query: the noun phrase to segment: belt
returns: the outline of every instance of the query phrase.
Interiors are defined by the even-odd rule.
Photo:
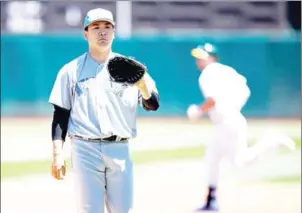
[[[109,136],[111,137],[101,138],[93,138],[85,137],[77,135],[71,135],[71,138],[76,138],[85,140],[89,141],[100,142],[110,142],[121,141],[125,141],[129,139],[130,138],[123,138],[119,136],[115,135]]]

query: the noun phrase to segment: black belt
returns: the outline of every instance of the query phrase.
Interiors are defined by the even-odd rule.
[[[124,141],[128,140],[130,138],[123,138],[116,135],[113,135],[109,137],[103,138],[90,138],[77,135],[73,135],[72,134],[71,139],[72,137],[85,140],[90,141],[106,142]]]

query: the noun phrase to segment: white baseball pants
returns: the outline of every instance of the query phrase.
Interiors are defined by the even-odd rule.
[[[105,209],[105,203],[109,213],[127,213],[131,212],[133,195],[133,166],[129,154],[128,142],[89,142],[77,139],[71,139],[71,156],[73,172],[79,213],[104,213]]]
[[[224,159],[228,160],[231,164],[237,168],[241,168],[246,165],[253,162],[260,156],[268,151],[272,150],[270,146],[265,142],[270,138],[264,138],[258,143],[253,146],[248,148],[247,137],[247,122],[243,115],[238,117],[234,118],[215,124],[214,131],[214,136],[208,147],[206,154],[206,163],[208,178],[208,182],[209,186],[217,186],[219,177],[220,164],[223,158]]]

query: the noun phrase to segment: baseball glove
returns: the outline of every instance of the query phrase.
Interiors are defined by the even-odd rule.
[[[131,58],[123,56],[116,56],[109,60],[108,65],[108,69],[109,73],[113,80],[114,81],[118,83],[123,83],[134,84],[140,80],[144,75],[147,69],[144,65],[137,61]]]

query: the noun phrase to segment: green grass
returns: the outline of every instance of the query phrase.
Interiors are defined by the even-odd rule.
[[[295,139],[296,146],[300,148],[301,148],[301,138],[297,138],[299,139]]]
[[[199,146],[191,147],[163,150],[141,151],[132,153],[133,163],[137,165],[140,164],[163,162],[178,160],[189,159],[193,159],[200,158],[204,156],[205,147]],[[38,174],[43,174],[50,173],[51,163],[50,159],[43,161],[39,161],[17,162],[7,162],[1,163],[1,178],[10,178]],[[301,146],[301,139],[294,140],[299,148]],[[67,166],[70,170],[71,161],[67,159]],[[280,150],[280,154],[288,151],[287,150]]]
[[[295,174],[287,176],[271,177],[267,177],[260,180],[250,180],[239,183],[239,184],[244,186],[247,185],[252,186],[250,185],[268,184],[292,184],[296,185],[297,184],[301,184],[301,174]]]
[[[300,183],[301,181],[301,174],[297,174],[290,176],[276,177],[267,179],[266,181],[272,183]]]
[[[189,148],[184,148],[164,150],[142,151],[132,153],[132,159],[134,164],[141,164],[161,162],[165,162],[173,160],[191,159],[204,157],[205,147],[187,147]],[[46,173],[50,173],[51,163],[50,159],[43,161],[39,161],[17,162],[7,162],[1,163],[1,178],[7,178],[18,177],[28,175],[41,174]],[[69,158],[66,163],[69,169],[71,164]]]

